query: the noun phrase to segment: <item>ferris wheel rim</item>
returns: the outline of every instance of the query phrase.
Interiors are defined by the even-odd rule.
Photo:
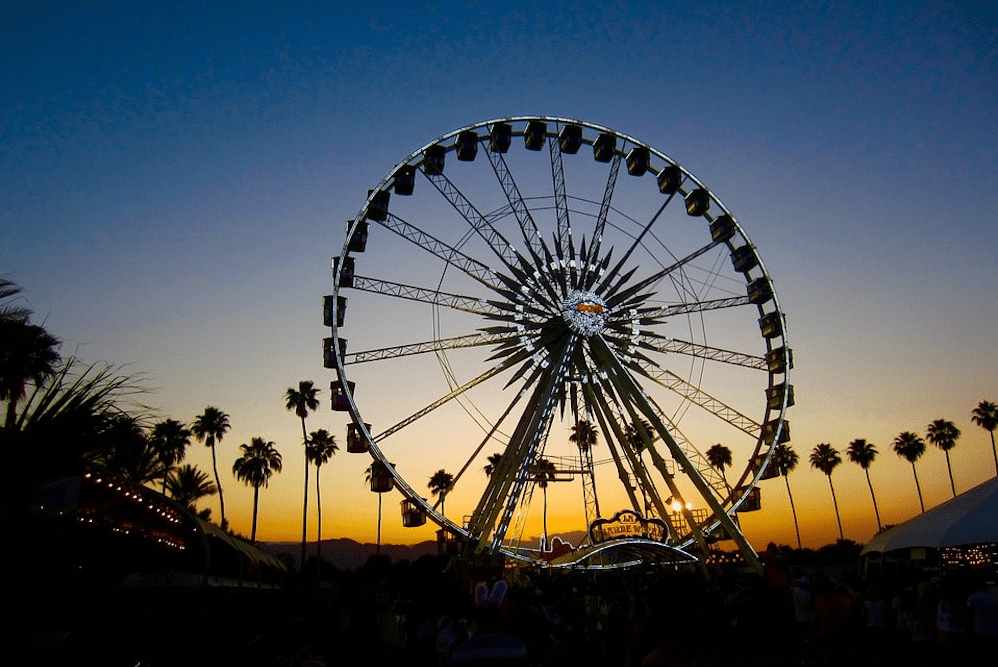
[[[684,178],[707,192],[711,203],[733,222],[735,232],[748,246],[755,247],[741,226],[720,199],[695,176],[670,157],[647,144],[610,128],[581,120],[552,116],[512,116],[479,122],[453,130],[440,136],[411,153],[385,176],[372,191],[348,228],[340,257],[348,257],[351,238],[358,224],[367,220],[377,192],[388,192],[403,168],[422,166],[429,148],[438,146],[448,153],[457,149],[453,140],[463,133],[492,127],[500,123],[528,123],[535,121],[563,126],[569,124],[600,133],[607,133],[623,141],[622,153],[628,146],[645,148],[666,165],[680,168]],[[784,435],[786,426],[785,414],[791,398],[784,392],[781,404],[766,410],[767,422],[776,421],[771,443],[765,449],[764,458],[754,470],[751,465],[745,469],[736,485],[745,491],[725,508],[726,515],[733,515],[746,500],[751,489],[755,488],[769,463],[777,444]],[[421,505],[431,519],[441,527],[466,540],[473,541],[480,537],[468,531],[466,527],[450,519],[430,504],[392,467],[387,468],[404,497]],[[364,423],[360,408],[352,393],[347,392],[351,416],[367,442],[372,456],[377,461],[388,464],[388,459]],[[774,288],[771,300],[773,310],[783,323],[780,341],[789,355],[789,341],[786,334],[785,318]],[[340,355],[335,355],[335,366],[338,378],[344,383],[349,382],[344,362]],[[784,384],[789,383],[789,367],[781,373],[768,372],[768,388],[775,386],[775,375],[780,375]],[[333,282],[334,297],[339,295],[340,267],[334,267]],[[767,280],[772,281],[761,257],[757,257],[759,270]],[[338,328],[334,322],[332,330],[334,340],[338,337]],[[767,419],[772,411],[776,413],[775,419]],[[715,530],[718,524],[714,523],[708,530]],[[488,137],[483,136],[478,139],[484,143]],[[688,546],[692,538],[681,545]]]

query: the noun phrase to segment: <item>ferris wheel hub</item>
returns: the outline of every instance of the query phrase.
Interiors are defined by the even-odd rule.
[[[562,305],[562,315],[572,330],[586,337],[600,334],[605,328],[609,314],[609,310],[602,298],[592,292],[581,290],[576,290],[565,299]]]

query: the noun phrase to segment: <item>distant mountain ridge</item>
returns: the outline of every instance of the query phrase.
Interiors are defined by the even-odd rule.
[[[363,566],[378,550],[377,544],[362,544],[347,538],[322,540],[322,558],[340,569],[354,570]],[[435,555],[437,551],[437,543],[431,540],[412,545],[393,545],[381,544],[380,554],[389,556],[393,562],[405,560],[414,561],[425,555]],[[257,542],[256,546],[264,551],[278,557],[286,557],[296,564],[300,562],[301,542]],[[306,547],[307,556],[315,556],[316,542],[307,542]]]
[[[322,540],[322,558],[340,569],[356,570],[366,564],[370,557],[377,552],[377,545],[368,543],[363,544],[347,538]],[[394,562],[405,560],[414,561],[425,555],[434,555],[438,553],[437,542],[430,540],[411,545],[381,545],[381,555],[387,555]],[[301,542],[257,542],[257,547],[277,557],[288,558],[295,564],[300,562]],[[559,537],[563,540],[572,544],[577,544],[586,536],[584,531],[573,531],[568,533],[550,536],[550,538]],[[523,546],[533,549],[539,548],[539,537],[523,541]],[[316,542],[308,542],[306,546],[308,556],[314,556],[316,549]]]

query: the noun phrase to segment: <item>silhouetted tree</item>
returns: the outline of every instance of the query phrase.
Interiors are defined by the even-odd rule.
[[[721,443],[711,446],[705,453],[707,459],[710,465],[721,473],[726,488],[731,492],[731,487],[726,479],[725,472],[725,468],[732,466],[732,451]]]
[[[652,443],[657,439],[657,435],[648,421],[642,419],[637,422],[625,424],[624,433],[626,439],[634,451],[640,455],[646,448],[648,443]],[[648,440],[645,440],[646,436]]]
[[[547,547],[547,511],[548,507],[547,500],[547,488],[550,481],[554,480],[556,472],[554,464],[549,460],[543,457],[537,460],[532,470],[532,480],[542,489],[543,497],[543,526],[541,542],[541,551],[546,553]]]
[[[864,439],[856,439],[850,443],[846,451],[848,457],[852,462],[857,464],[864,470],[870,491],[879,533],[882,526],[878,507],[869,473],[869,469],[876,457],[878,452],[875,446]]]
[[[339,449],[334,436],[325,429],[318,429],[310,434],[306,454],[308,458],[316,467],[316,484],[317,526],[317,560],[321,565],[321,530],[322,526],[321,511],[321,493],[320,476],[321,466],[327,462]]]
[[[315,388],[313,382],[305,380],[298,383],[298,388],[290,387],[286,390],[285,397],[286,408],[295,413],[300,419],[302,429],[303,447],[308,447],[308,437],[306,429],[305,420],[309,412],[317,409],[319,405],[318,398],[319,390]],[[304,571],[306,552],[307,526],[307,509],[309,466],[309,460],[306,453],[305,463],[302,530],[300,570]]]
[[[586,420],[579,420],[572,428],[572,433],[568,439],[575,444],[581,452],[588,452],[598,443],[598,434],[593,424]]]
[[[572,428],[572,432],[568,439],[579,449],[582,465],[592,482],[594,496],[596,491],[592,457],[592,448],[598,443],[598,433],[594,424],[586,420],[578,420]],[[583,483],[583,489],[585,494],[585,475],[581,475]],[[598,503],[594,497],[594,501],[598,512]]]
[[[165,469],[162,490],[165,495],[168,475],[173,468],[184,460],[187,446],[191,443],[192,431],[177,420],[166,419],[157,423],[153,427],[149,437],[151,443]]]
[[[228,525],[225,513],[223,492],[217,465],[216,443],[220,443],[225,433],[230,429],[229,416],[224,412],[213,406],[207,406],[203,413],[195,418],[191,428],[194,437],[211,449],[213,470],[220,503],[220,525],[226,529]]]
[[[434,473],[431,477],[428,484],[431,494],[440,498],[440,513],[444,515],[444,506],[446,495],[451,491],[454,481],[453,475],[442,469]]]
[[[275,447],[274,443],[259,437],[253,437],[250,444],[240,444],[241,456],[234,462],[232,471],[236,478],[253,487],[254,493],[251,538],[251,542],[255,544],[257,525],[259,488],[268,486],[270,477],[282,471],[282,457]]]
[[[923,439],[915,433],[906,431],[901,433],[894,439],[892,447],[895,453],[899,456],[907,460],[912,466],[917,492],[920,504],[921,512],[924,513],[925,509],[917,473],[915,466],[915,462],[924,454],[925,448],[925,444]]]
[[[985,400],[980,402],[976,408],[971,412],[971,418],[974,424],[989,432],[991,440],[996,473],[998,477],[998,449],[996,449],[994,432],[998,427],[998,404]]]
[[[95,458],[96,462],[117,476],[134,483],[144,485],[162,478],[167,470],[149,439],[139,419],[124,413],[117,413],[108,418],[104,433],[106,446]]]
[[[844,535],[841,522],[837,500],[832,482],[831,475],[833,471],[841,462],[841,458],[837,450],[827,443],[822,443],[815,446],[810,455],[810,463],[812,467],[819,470],[827,476],[831,492],[840,535],[840,540],[844,540]]]
[[[107,365],[82,365],[74,358],[68,358],[43,387],[36,387],[26,398],[13,424],[0,429],[0,438],[10,469],[19,471],[0,486],[0,493],[16,495],[42,480],[73,470],[81,463],[98,462],[111,454],[121,435],[120,421],[132,407],[129,396],[144,391],[133,376],[119,374],[117,368]]]
[[[788,443],[780,443],[775,448],[770,465],[773,465],[780,475],[784,478],[786,485],[795,527],[798,549],[802,548],[798,522],[788,476],[798,465],[799,459],[797,454]]]
[[[166,490],[170,496],[193,511],[199,499],[217,494],[217,487],[211,480],[207,473],[190,464],[186,464],[170,471],[166,478]]]
[[[485,473],[488,477],[491,477],[497,469],[502,458],[502,454],[497,452],[488,456],[486,465],[483,469]]]
[[[0,399],[7,402],[5,424],[11,427],[15,421],[17,404],[25,397],[28,381],[40,388],[45,381],[56,373],[61,358],[57,350],[61,342],[46,331],[43,327],[30,324],[30,309],[13,305],[8,302],[22,292],[20,287],[6,279],[0,279],[0,355]]]
[[[927,430],[927,440],[932,444],[944,451],[950,480],[953,497],[956,497],[955,485],[952,472],[949,451],[954,448],[961,433],[954,423],[950,421],[942,419],[937,419],[930,423]]]

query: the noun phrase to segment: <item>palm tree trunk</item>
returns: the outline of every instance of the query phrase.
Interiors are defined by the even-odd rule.
[[[998,476],[998,449],[996,449],[996,446],[994,433],[993,429],[990,433],[992,443],[992,447],[995,465],[996,472],[996,476]]]
[[[301,547],[300,572],[304,574],[306,555],[307,523],[307,509],[309,470],[309,462],[307,453],[306,451],[305,460],[304,493],[303,506],[302,536]],[[307,447],[307,441],[308,441],[304,417],[302,417],[303,447]]]
[[[868,468],[865,471],[868,483],[871,493],[871,497],[873,502],[873,506],[875,511],[875,515],[878,526],[878,532],[882,530],[882,525],[872,483],[869,475]]]
[[[253,513],[251,535],[251,543],[255,545],[255,540],[257,527],[258,507],[258,500],[259,486],[254,486],[254,496]]]
[[[839,513],[839,510],[833,484],[832,485],[831,475],[827,475],[833,500],[833,505],[835,510],[840,536],[840,540],[844,540],[844,534]]]
[[[381,552],[382,530],[382,494],[378,493],[379,502],[378,513],[377,543],[377,549],[376,553],[380,556]]]
[[[223,528],[226,528],[226,524],[224,506],[224,500],[217,465],[215,445],[213,440],[211,447],[213,469],[219,498],[220,508],[220,524]]]
[[[924,513],[924,504],[920,487],[919,481],[917,475],[917,471],[915,467],[914,462],[912,462],[912,465],[915,482],[920,504],[921,512]]]
[[[950,482],[951,482],[951,488],[954,499],[956,496],[955,486],[951,466],[949,452],[947,449],[944,453],[945,453]]]
[[[542,488],[543,494],[543,527],[541,547],[542,552],[547,553],[547,494],[546,487]]]
[[[321,581],[321,502],[320,471],[320,465],[316,465],[316,483],[317,523],[317,541],[316,545],[317,563],[317,581]]]
[[[802,549],[798,520],[796,513],[795,506],[789,484],[789,480],[787,475],[783,475],[785,480],[786,485],[794,522],[798,546],[798,549]]]

